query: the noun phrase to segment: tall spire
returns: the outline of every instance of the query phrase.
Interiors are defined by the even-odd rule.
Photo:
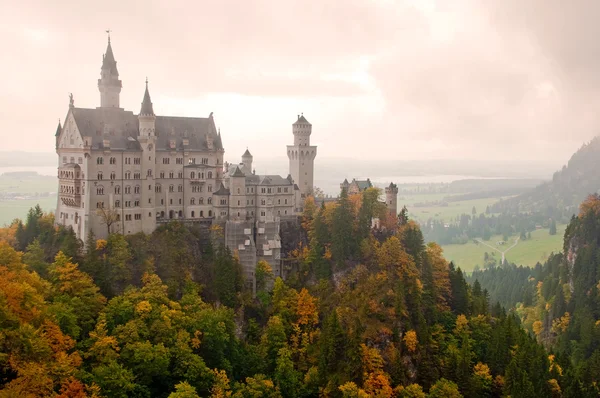
[[[154,116],[153,106],[151,100],[148,88],[148,80],[146,77],[146,86],[143,100],[140,112],[140,115],[150,115]]]
[[[111,44],[110,35],[110,30],[107,30],[108,38],[108,42],[106,52],[103,56],[103,60],[101,70],[101,77],[98,81],[98,87],[101,94],[101,107],[106,108],[119,108],[120,99],[119,97],[122,85],[117,68],[117,63],[114,56]]]

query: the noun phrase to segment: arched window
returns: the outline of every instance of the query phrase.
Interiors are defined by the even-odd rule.
[[[169,188],[169,192],[174,192],[174,185],[170,185]]]
[[[140,186],[135,186],[134,191],[135,194],[139,194],[140,192]]]
[[[190,200],[190,204],[193,205],[195,205],[195,198],[191,198]]]
[[[191,217],[194,218],[195,216],[195,212],[193,211],[191,211]]]
[[[152,175],[152,169],[148,169],[147,174],[148,177],[151,177]]]
[[[121,201],[117,200],[115,202],[115,208],[119,208],[120,206],[120,202]]]
[[[98,180],[102,180],[103,179],[103,175],[102,172],[98,172],[97,178]]]
[[[200,197],[199,199],[199,203],[201,206],[204,202],[204,198]]]
[[[179,210],[178,215],[179,218],[182,218],[182,212],[183,211]]]
[[[120,186],[118,185],[116,187],[115,185],[114,191],[115,189],[115,194],[120,194]]]
[[[125,189],[125,194],[130,194],[131,192],[131,188],[130,186],[126,186]]]
[[[190,178],[194,179],[196,175],[196,174],[193,170],[190,175]]]
[[[115,172],[111,172],[110,177],[111,180],[113,180],[117,177],[116,176]]]
[[[157,193],[161,193],[162,188],[160,184],[157,184],[155,187],[155,192]]]
[[[207,200],[208,205],[209,204],[212,204],[212,199],[210,196]]]
[[[102,195],[104,194],[104,190],[103,186],[98,186],[97,189],[97,193],[98,195]]]
[[[209,171],[207,174],[207,178],[210,179],[212,179],[212,171]]]
[[[178,185],[178,192],[183,192],[183,186],[182,185]]]
[[[103,163],[103,157],[98,157],[97,159],[97,163],[98,165],[102,165]]]
[[[200,210],[199,216],[202,218],[203,216],[204,218],[203,210]]]
[[[240,194],[240,188],[237,188],[237,193]]]
[[[208,217],[212,217],[212,210],[209,210],[208,213]]]

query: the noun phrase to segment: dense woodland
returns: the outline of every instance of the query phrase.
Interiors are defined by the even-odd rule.
[[[574,376],[586,385],[597,383],[600,376],[600,196],[592,195],[582,204],[578,216],[573,218],[565,231],[563,252],[553,255],[543,264],[538,264],[533,268],[510,265],[489,268],[483,271],[475,272],[470,278],[489,290],[492,299],[497,300],[508,308],[513,308],[523,321],[523,326],[544,345],[569,361]]]
[[[552,354],[522,327],[518,316],[489,301],[489,293],[477,282],[469,286],[461,270],[445,260],[437,243],[425,244],[422,232],[403,210],[397,219],[385,216],[375,188],[361,194],[350,197],[343,191],[337,202],[318,207],[309,197],[300,223],[306,241],[289,253],[291,276],[284,281],[274,277],[269,265],[259,260],[256,271],[257,295],[247,291],[238,257],[220,244],[220,229],[213,228],[208,239],[198,230],[174,223],[161,227],[151,235],[111,236],[106,240],[77,241],[72,231],[53,226],[53,217],[33,208],[25,221],[0,230],[0,397],[324,397],[595,397],[599,372],[590,366],[583,370],[575,358],[589,358],[598,337],[597,313],[588,316],[588,322],[577,330],[565,329],[569,339],[582,339],[579,344],[565,343],[576,353]],[[597,264],[593,253],[585,254],[583,229],[600,237],[600,215],[575,220],[566,233],[579,237],[572,250],[583,250],[575,262],[574,270]],[[574,273],[574,283],[586,284],[563,301],[575,318],[581,315],[574,308],[584,308],[598,298],[598,287],[590,286],[589,274]],[[371,220],[375,216],[382,218],[381,229],[371,230]]]

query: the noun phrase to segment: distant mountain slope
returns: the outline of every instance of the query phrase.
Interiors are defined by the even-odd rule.
[[[552,180],[516,197],[498,202],[491,209],[496,212],[542,212],[557,219],[567,220],[576,213],[578,207],[588,195],[598,192],[600,188],[600,137],[596,137],[588,143],[583,145],[571,158],[567,164],[561,170],[554,173]]]

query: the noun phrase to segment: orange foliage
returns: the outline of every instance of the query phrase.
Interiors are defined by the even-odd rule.
[[[415,278],[420,274],[415,264],[410,255],[406,253],[398,237],[392,236],[385,241],[377,250],[377,260],[380,267],[384,269],[395,270],[398,276],[402,279],[411,279]]]
[[[17,243],[16,238],[16,232],[18,225],[18,223],[14,222],[12,224],[6,227],[2,228],[0,228],[0,241],[4,241],[9,244],[9,245],[14,247]]]
[[[589,195],[585,201],[581,203],[580,208],[579,217],[582,218],[591,213],[597,216],[600,215],[600,197],[596,194],[592,194],[594,195]]]
[[[416,350],[418,344],[418,340],[416,332],[414,330],[410,330],[405,333],[403,340],[409,352],[414,353]]]
[[[297,297],[297,301],[296,312],[298,317],[297,324],[300,325],[316,325],[318,322],[318,312],[316,304],[316,298],[310,295],[310,294],[306,288],[303,288],[300,292]]]

